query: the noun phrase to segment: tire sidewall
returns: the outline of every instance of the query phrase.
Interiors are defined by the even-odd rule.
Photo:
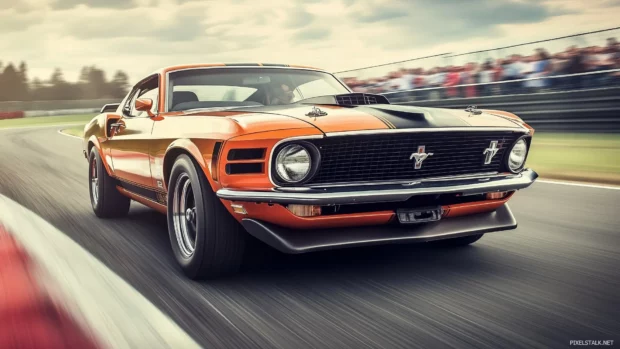
[[[102,205],[101,201],[102,201],[104,193],[104,181],[102,175],[105,170],[102,163],[101,159],[96,149],[93,147],[90,152],[88,169],[89,173],[88,177],[89,181],[89,194],[92,208],[95,212],[99,212]],[[92,163],[94,160],[96,163],[96,167],[98,179],[98,197],[96,202],[93,197],[92,188]]]
[[[205,248],[210,245],[208,240],[211,235],[207,233],[212,229],[211,225],[215,222],[211,214],[212,206],[208,199],[210,188],[205,188],[205,181],[201,181],[195,166],[190,158],[185,155],[181,155],[176,161],[172,169],[168,185],[167,213],[168,229],[172,248],[177,261],[188,275],[193,276],[198,275],[204,261],[209,255]],[[179,176],[184,173],[188,174],[194,196],[196,208],[196,240],[194,253],[188,257],[184,256],[179,247],[174,226],[173,211],[174,193],[176,182]]]

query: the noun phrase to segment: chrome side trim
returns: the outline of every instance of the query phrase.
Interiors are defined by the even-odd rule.
[[[538,176],[536,172],[528,169],[519,174],[487,177],[423,182],[408,186],[404,185],[382,185],[373,187],[353,188],[329,188],[317,189],[309,188],[303,191],[288,191],[284,188],[277,188],[270,191],[249,191],[230,189],[221,189],[216,192],[217,196],[222,199],[234,201],[259,202],[289,204],[324,205],[369,203],[386,202],[398,202],[405,201],[414,196],[421,195],[459,193],[464,194],[489,192],[494,191],[509,191],[527,188],[535,181]]]
[[[466,126],[462,127],[427,128],[396,129],[363,130],[351,131],[326,132],[328,133],[324,134],[328,137],[342,136],[359,135],[389,134],[398,133],[411,133],[434,132],[453,132],[464,131],[481,132],[486,131],[491,132],[502,131],[526,133],[529,133],[529,130],[522,127],[476,127]]]

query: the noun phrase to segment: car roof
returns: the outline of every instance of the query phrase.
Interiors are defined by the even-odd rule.
[[[325,71],[322,69],[309,66],[289,64],[256,63],[200,63],[198,64],[194,64],[178,65],[165,67],[154,72],[153,74],[161,74],[169,72],[187,69],[200,68],[207,68],[216,67],[220,68],[233,67],[254,67],[277,68],[295,68],[315,70],[320,71]]]

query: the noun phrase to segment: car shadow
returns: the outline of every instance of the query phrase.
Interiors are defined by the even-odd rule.
[[[308,280],[325,282],[342,280],[342,278],[360,277],[381,280],[411,278],[414,274],[421,277],[448,277],[458,274],[479,274],[486,271],[493,275],[497,266],[490,261],[503,257],[491,248],[485,240],[494,238],[491,234],[473,245],[460,247],[445,247],[432,243],[420,243],[372,246],[331,250],[301,254],[284,254],[254,239],[252,246],[252,254],[247,256],[239,273],[230,276],[200,282],[212,286],[222,285],[231,286],[238,283],[256,283],[284,281],[293,278],[299,281]],[[166,216],[149,209],[140,207],[134,208],[127,219],[145,227],[134,234],[148,234],[148,236],[135,236],[142,241],[146,241],[157,250],[160,258],[171,265],[181,277],[184,277],[172,253],[167,228]]]

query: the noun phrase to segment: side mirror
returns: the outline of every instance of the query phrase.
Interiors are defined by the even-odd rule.
[[[136,100],[135,105],[136,110],[141,111],[145,111],[151,117],[155,116],[156,115],[151,112],[151,108],[153,107],[153,103],[152,99],[145,98],[141,98]]]

